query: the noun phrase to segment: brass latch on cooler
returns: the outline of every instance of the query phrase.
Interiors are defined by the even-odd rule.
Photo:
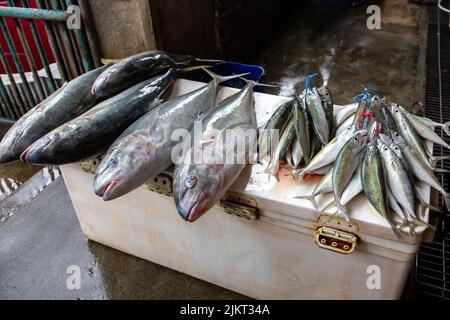
[[[243,196],[243,195],[231,192],[228,192],[220,202],[220,204],[224,209],[226,213],[251,220],[256,220],[259,216],[259,210],[255,200],[251,198]]]
[[[317,228],[315,236],[315,242],[319,247],[341,253],[348,254],[352,253],[356,248],[358,241],[358,237],[352,233],[354,232],[358,232],[358,227],[356,224],[347,222],[345,220],[338,218],[332,218],[327,224],[327,226],[322,225]],[[323,216],[318,221],[328,219]]]

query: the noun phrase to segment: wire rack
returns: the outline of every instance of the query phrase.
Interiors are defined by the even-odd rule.
[[[439,10],[437,6],[427,7],[428,23],[428,29],[426,63],[425,116],[435,121],[444,122],[450,121],[450,17],[448,13]],[[435,239],[432,243],[423,244],[416,258],[415,273],[415,294],[417,298],[446,300],[450,299],[450,213],[445,210],[441,215]],[[450,151],[435,144],[433,154],[438,155],[450,156]],[[442,174],[441,177],[444,188],[449,191],[450,180],[449,174]],[[450,159],[442,162],[441,167],[450,171]],[[437,129],[437,132],[450,144],[450,139]],[[441,194],[439,200],[439,207],[445,208]],[[448,1],[443,1],[444,6]]]

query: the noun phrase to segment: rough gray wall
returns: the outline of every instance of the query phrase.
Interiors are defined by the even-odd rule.
[[[122,58],[144,51],[156,48],[149,5],[149,0],[92,0],[87,2],[90,8],[93,26],[96,30],[98,41],[98,47],[101,57],[113,59]]]

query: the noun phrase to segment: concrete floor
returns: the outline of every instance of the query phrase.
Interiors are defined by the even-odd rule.
[[[63,182],[61,177],[38,194],[34,200],[16,211],[15,215],[0,224],[0,298],[9,299],[17,298],[100,299],[236,299],[245,298],[240,295],[151,263],[86,240],[80,228]],[[272,42],[251,62],[265,67],[267,74],[265,81],[280,84],[280,95],[290,95],[303,89],[305,74],[320,71],[331,88],[336,103],[344,104],[350,102],[352,97],[361,90],[361,84],[383,90],[388,98],[409,107],[421,97],[418,93],[420,74],[417,68],[419,56],[420,7],[408,5],[406,0],[384,1],[382,29],[370,31],[365,26],[366,14],[360,9],[319,29],[303,23],[292,23],[276,41]],[[0,177],[26,180],[36,168],[25,168],[17,164],[0,167]],[[68,290],[66,286],[67,275],[66,270],[72,264],[81,268],[81,290]],[[405,10],[393,10],[392,4],[400,6]],[[0,210],[5,204],[4,200],[0,205]]]
[[[177,272],[87,240],[81,230],[63,180],[61,176],[39,194],[34,200],[18,210],[15,215],[0,225],[0,299],[239,299],[246,298],[238,294]],[[66,273],[68,268],[74,265],[80,267],[81,289],[68,290],[66,283],[70,275]]]

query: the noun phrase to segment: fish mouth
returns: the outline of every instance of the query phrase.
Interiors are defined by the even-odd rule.
[[[32,146],[27,147],[20,155],[20,161],[24,162],[25,163],[30,164],[30,162],[28,160],[28,152],[31,147]]]
[[[104,201],[108,201],[117,198],[111,194],[114,188],[118,185],[120,181],[116,180],[112,180],[112,181],[104,185],[100,189],[96,190],[95,191],[95,192],[98,196],[103,198]]]
[[[23,151],[20,156],[20,160],[28,164],[44,164],[45,162],[45,156],[43,153],[44,149],[51,143],[51,139],[47,138],[46,139],[45,141],[40,139],[32,144]]]
[[[197,197],[192,206],[190,206],[186,211],[182,206],[181,201],[176,202],[177,211],[178,211],[180,215],[185,221],[189,222],[193,222],[203,215],[207,206],[207,195],[203,193],[202,193],[197,196]]]

